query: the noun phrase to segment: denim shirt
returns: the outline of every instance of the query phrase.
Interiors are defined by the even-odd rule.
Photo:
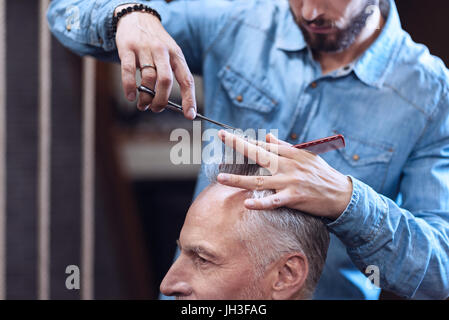
[[[111,18],[115,6],[130,2],[150,5],[160,13],[164,27],[182,48],[192,72],[204,75],[205,115],[239,128],[278,129],[280,138],[294,144],[339,133],[346,137],[347,148],[322,155],[333,168],[353,179],[353,193],[349,205],[336,221],[326,221],[331,235],[331,242],[325,267],[315,294],[316,299],[378,299],[380,290],[368,285],[366,275],[375,280],[378,275],[380,287],[404,297],[441,299],[449,296],[449,104],[448,71],[441,60],[431,55],[425,46],[414,43],[408,34],[402,29],[395,4],[391,0],[387,21],[379,37],[353,64],[323,76],[320,65],[313,58],[285,0],[250,0],[240,1],[206,0],[174,1],[168,4],[163,1],[123,0],[53,0],[48,11],[48,21],[53,34],[66,46],[80,55],[91,55],[103,60],[119,61],[112,31]],[[195,196],[208,184],[204,175],[200,173]],[[79,25],[73,24],[73,9],[79,18]]]

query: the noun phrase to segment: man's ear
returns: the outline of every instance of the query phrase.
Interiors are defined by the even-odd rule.
[[[272,285],[272,298],[275,300],[285,300],[298,299],[302,298],[303,288],[308,275],[308,261],[305,255],[299,252],[295,253],[291,253],[283,256],[278,262],[273,271],[277,273],[274,275]]]

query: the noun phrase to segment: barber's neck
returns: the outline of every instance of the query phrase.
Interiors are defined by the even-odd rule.
[[[354,61],[367,50],[379,35],[386,21],[380,13],[378,16],[368,20],[369,21],[359,35],[352,45],[343,51],[337,53],[319,52],[314,52],[314,58],[320,63],[323,75],[331,72],[347,65]]]

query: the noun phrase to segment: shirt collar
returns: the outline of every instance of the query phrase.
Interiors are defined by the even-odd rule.
[[[302,33],[302,32],[296,23],[290,9],[288,1],[279,2],[283,10],[280,11],[280,22],[276,37],[276,47],[282,50],[287,51],[299,51],[307,47],[307,44]]]
[[[401,33],[401,25],[399,15],[394,0],[389,0],[390,6],[388,16],[386,22],[380,35],[375,41],[357,60],[353,70],[360,80],[369,85],[377,87],[381,87],[385,79],[390,66],[393,62],[394,55],[399,43],[398,39]],[[281,15],[280,23],[277,36],[276,47],[285,51],[300,51],[307,47],[304,37],[301,30],[297,25],[290,10],[288,0],[283,3],[287,6]]]
[[[358,59],[353,70],[360,80],[369,85],[377,87],[381,87],[385,80],[389,69],[394,62],[397,50],[400,44],[399,38],[402,33],[402,30],[399,15],[395,4],[393,0],[389,0],[390,6],[388,17],[381,33],[375,41]]]

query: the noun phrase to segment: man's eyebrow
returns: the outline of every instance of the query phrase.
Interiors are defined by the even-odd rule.
[[[185,251],[203,255],[208,257],[213,260],[217,260],[219,258],[218,255],[211,250],[204,247],[205,246],[197,245],[193,245],[181,246],[179,239],[175,241],[176,242],[180,250],[185,250]]]

